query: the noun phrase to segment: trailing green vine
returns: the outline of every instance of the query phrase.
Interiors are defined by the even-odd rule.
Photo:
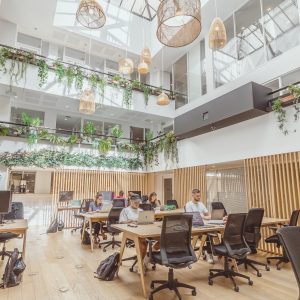
[[[45,85],[47,81],[48,77],[48,74],[49,68],[45,60],[39,60],[38,63],[38,71],[39,83],[39,87],[41,87]]]

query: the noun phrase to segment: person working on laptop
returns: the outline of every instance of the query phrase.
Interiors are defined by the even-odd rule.
[[[103,206],[103,198],[102,194],[97,194],[94,201],[90,203],[89,208],[89,212],[96,212],[101,210]],[[93,222],[94,234],[94,235],[97,240],[101,227],[101,223],[99,222]]]
[[[200,213],[202,218],[208,221],[211,217],[207,209],[201,200],[201,193],[199,189],[196,188],[192,190],[192,200],[187,203],[185,207],[186,212],[191,212],[189,213],[198,212]],[[206,258],[208,263],[213,263],[213,259],[212,254],[210,242],[208,238],[207,237],[206,244],[206,254],[205,252]]]
[[[123,190],[119,191],[119,193],[117,197],[115,198],[120,198],[121,199],[125,198],[125,194]]]
[[[149,204],[151,204],[151,208],[154,209],[155,209],[155,208],[160,206],[160,202],[157,198],[157,194],[154,192],[152,192],[149,197],[149,198],[147,202]]]

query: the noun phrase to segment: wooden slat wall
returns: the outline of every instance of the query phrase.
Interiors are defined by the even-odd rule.
[[[178,169],[174,170],[174,192],[175,198],[178,202],[179,206],[182,207],[191,199],[191,191],[195,188],[199,188],[201,192],[202,202],[206,203],[206,166],[197,166],[195,167],[191,167]]]
[[[121,190],[123,190],[127,196],[128,190],[141,190],[143,194],[148,192],[147,188],[147,174],[141,173],[117,172],[109,172],[94,170],[56,170],[53,174],[53,187],[52,196],[53,194],[52,209],[54,217],[57,213],[58,197],[60,191],[74,191],[74,199],[93,199],[98,191],[113,191],[117,193]],[[66,211],[62,212],[59,212],[59,218],[63,220],[65,224],[65,227],[74,227],[77,225],[73,216],[73,211]]]
[[[288,218],[289,220],[292,210],[300,208],[300,183],[299,179],[300,175],[300,152],[293,152],[263,157],[253,158],[245,160],[246,188],[249,208],[254,207],[265,207],[265,216],[269,217]],[[277,253],[278,249],[275,247],[262,242],[261,245],[261,249],[265,251]],[[262,241],[273,232],[266,228],[262,231],[263,235]]]

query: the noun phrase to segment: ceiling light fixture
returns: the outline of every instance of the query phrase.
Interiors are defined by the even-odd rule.
[[[139,74],[144,75],[146,75],[149,71],[149,67],[147,63],[143,61],[138,65],[138,70]]]
[[[157,98],[157,105],[164,106],[168,105],[170,102],[170,100],[167,94],[165,92],[164,94],[163,87],[163,75],[164,77],[163,70],[163,47],[162,49],[162,69],[161,76],[162,74],[161,83],[162,88],[161,86],[161,88],[162,90],[160,94]]]
[[[199,35],[201,31],[201,5],[200,0],[162,0],[158,8],[157,13],[158,24],[157,31],[157,37],[160,42],[165,45],[169,47],[181,47],[189,44],[193,42]]]
[[[122,58],[119,62],[119,72],[123,74],[124,75],[128,75],[132,73],[133,73],[134,68],[134,64],[132,60],[131,59],[126,57],[127,58]]]
[[[215,10],[216,16],[213,21],[210,27],[209,34],[209,47],[214,50],[217,50],[222,48],[226,45],[227,41],[227,37],[226,30],[225,26],[223,22],[218,16],[217,8],[217,4],[216,0],[215,1]]]
[[[89,89],[85,89],[80,98],[79,112],[85,114],[91,114],[95,113],[95,107],[96,109],[95,101],[95,97],[93,91]]]
[[[91,29],[98,29],[104,26],[106,19],[103,9],[99,3],[95,0],[81,0],[80,4],[76,13],[76,18],[79,23],[85,27]]]

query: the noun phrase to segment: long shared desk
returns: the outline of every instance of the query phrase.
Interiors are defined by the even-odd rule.
[[[140,245],[139,241],[144,240],[150,238],[158,239],[161,234],[161,230],[162,222],[157,222],[149,225],[139,225],[136,227],[131,227],[126,224],[116,224],[111,226],[117,229],[123,233],[122,237],[122,241],[120,251],[120,257],[119,268],[121,265],[122,260],[125,250],[126,246],[126,242],[128,239],[134,241],[138,264],[139,270],[143,270],[144,268],[142,260]],[[224,229],[224,225],[210,225],[206,227],[193,227],[192,231],[193,241],[194,246],[200,236],[201,238],[200,247],[199,249],[198,256],[199,258],[208,233],[215,232],[223,233]],[[103,222],[108,220],[108,212],[99,212],[95,213],[88,213],[82,214],[85,220],[84,225],[83,232],[86,227],[86,223],[89,223],[90,235],[92,238],[92,222]],[[264,217],[262,224],[263,227],[270,226],[287,223],[289,221],[286,219],[270,218]],[[155,219],[160,219],[167,215],[181,214],[185,211],[182,209],[175,209],[177,210],[165,211],[155,211]],[[147,293],[145,283],[144,272],[140,272],[140,279],[144,296],[147,299]],[[91,237],[91,249],[93,252],[93,242]]]

